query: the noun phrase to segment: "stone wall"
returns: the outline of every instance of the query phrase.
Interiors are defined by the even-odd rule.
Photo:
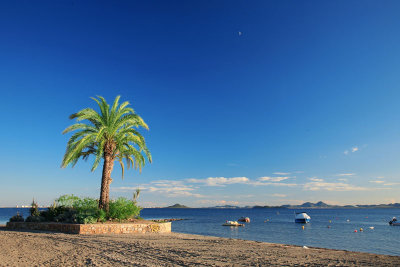
[[[36,230],[49,231],[79,234],[123,234],[158,233],[167,233],[171,232],[171,222],[159,223],[109,223],[87,224],[74,224],[52,223],[19,222],[8,222],[6,227],[10,229],[17,229]]]

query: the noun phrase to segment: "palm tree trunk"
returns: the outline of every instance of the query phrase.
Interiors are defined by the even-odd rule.
[[[108,154],[104,153],[104,162],[103,167],[102,178],[100,194],[99,208],[102,209],[107,212],[109,211],[109,197],[110,185],[112,180],[111,177],[111,173],[113,169],[114,161],[112,158],[111,154],[107,153]]]

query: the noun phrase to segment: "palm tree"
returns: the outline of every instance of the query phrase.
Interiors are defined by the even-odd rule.
[[[148,130],[148,126],[143,120],[129,105],[128,101],[119,104],[120,95],[116,97],[111,108],[103,97],[99,96],[96,98],[91,98],[98,103],[100,110],[100,114],[91,108],[86,108],[70,116],[70,119],[76,119],[76,123],[63,130],[63,134],[76,131],[69,139],[62,163],[62,167],[64,168],[71,164],[73,168],[80,158],[87,160],[90,155],[94,155],[95,159],[91,171],[95,170],[103,158],[103,166],[99,208],[108,211],[109,205],[109,191],[112,180],[111,175],[115,161],[119,162],[121,166],[123,180],[125,167],[124,160],[128,168],[132,167],[141,170],[145,163],[146,156],[151,163],[151,155],[146,145],[144,137],[137,130],[140,126]]]

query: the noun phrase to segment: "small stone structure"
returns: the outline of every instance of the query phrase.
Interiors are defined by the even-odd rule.
[[[35,230],[50,231],[77,234],[93,235],[94,234],[133,234],[156,233],[171,233],[171,222],[159,223],[152,222],[146,223],[109,223],[87,224],[76,224],[56,223],[52,223],[20,222],[8,222],[6,228],[19,230],[20,229],[31,230]]]

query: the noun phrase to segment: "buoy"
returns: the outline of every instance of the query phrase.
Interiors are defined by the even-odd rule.
[[[349,218],[348,220],[347,218],[347,222],[350,222]]]
[[[373,227],[369,227],[371,230],[375,228]]]
[[[357,232],[357,230],[354,230],[354,232]]]
[[[330,224],[329,226],[328,224],[327,228],[331,228]]]
[[[329,223],[331,223],[331,220],[329,220]]]
[[[363,228],[360,228],[360,232],[363,231]]]

